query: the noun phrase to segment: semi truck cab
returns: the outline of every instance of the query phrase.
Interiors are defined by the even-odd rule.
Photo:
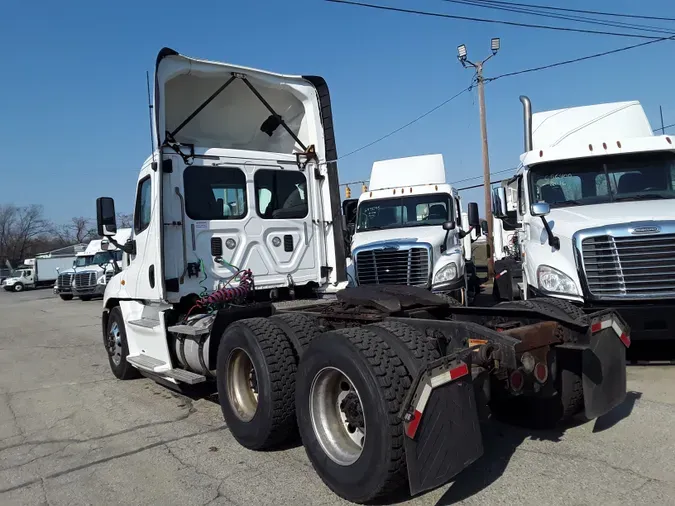
[[[351,280],[355,285],[398,284],[424,287],[438,293],[445,293],[467,304],[472,300],[478,288],[475,284],[471,252],[472,231],[480,229],[477,204],[469,204],[468,213],[462,213],[462,201],[456,189],[446,183],[445,169],[442,155],[435,154],[380,161],[373,163],[368,191],[359,196],[351,242],[352,265]]]
[[[639,101],[620,102],[532,113],[529,98],[520,97],[524,105],[525,147],[518,172],[495,191],[495,215],[503,221],[505,230],[516,230],[516,247],[496,262],[497,292],[501,298],[555,297],[568,300],[587,309],[616,308],[631,326],[634,339],[675,339],[675,138],[667,135],[654,135]]]

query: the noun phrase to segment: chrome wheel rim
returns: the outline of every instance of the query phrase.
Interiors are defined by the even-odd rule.
[[[251,358],[246,351],[240,348],[236,348],[231,351],[227,361],[227,372],[226,376],[227,386],[227,393],[230,404],[234,409],[235,414],[243,421],[248,422],[253,418],[257,410],[258,404],[258,396],[259,392],[256,372]]]
[[[366,421],[362,406],[361,398],[352,381],[343,371],[333,367],[326,367],[318,372],[314,378],[310,391],[310,411],[312,426],[315,435],[327,456],[336,463],[343,466],[351,465],[358,460],[362,453],[366,436]]]
[[[108,352],[114,364],[117,366],[121,363],[122,355],[122,343],[120,330],[119,326],[117,322],[113,322],[110,329],[108,337]]]

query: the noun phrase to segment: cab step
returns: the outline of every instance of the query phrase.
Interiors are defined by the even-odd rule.
[[[152,329],[160,326],[159,320],[143,317],[136,320],[129,320],[128,322],[130,325]]]
[[[196,337],[204,335],[209,334],[211,330],[210,327],[199,327],[188,325],[181,325],[168,326],[168,331],[175,334],[179,334]]]
[[[202,375],[189,371],[182,369],[172,369],[162,373],[163,375],[174,379],[181,382],[192,385],[206,381],[206,377]]]
[[[133,365],[152,372],[155,372],[157,368],[165,367],[167,364],[165,362],[143,354],[132,356],[126,356],[126,361]],[[161,371],[162,373],[165,371]]]

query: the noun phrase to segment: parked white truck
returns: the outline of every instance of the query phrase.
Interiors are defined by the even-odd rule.
[[[461,198],[456,189],[447,183],[443,155],[435,154],[379,161],[373,163],[368,190],[359,197],[355,218],[354,233],[351,239],[352,268],[350,273],[355,285],[398,284],[424,287],[436,293],[446,294],[467,305],[472,301],[480,289],[471,253],[472,231],[480,229],[477,203],[468,204],[468,213],[463,215]]]
[[[503,299],[549,297],[567,300],[589,311],[615,307],[630,325],[634,339],[675,339],[675,139],[668,135],[655,135],[639,102],[618,102],[532,113],[529,98],[521,97],[524,106],[525,148],[517,174],[495,191],[495,214],[503,220],[505,228],[517,231],[517,238],[508,254],[496,263],[495,273],[502,275],[496,284],[498,295]]]
[[[9,277],[4,280],[3,286],[6,291],[20,292],[27,289],[43,287],[52,285],[56,280],[60,270],[70,268],[75,258],[75,255],[68,255],[64,256],[60,255],[45,254],[39,255],[32,259],[26,259],[22,265],[13,270]]]
[[[107,283],[113,275],[124,267],[123,252],[110,242],[107,238],[90,240],[85,251],[78,254],[71,268],[60,272],[53,289],[55,293],[63,300],[67,301],[77,297],[84,301],[90,300],[96,296],[102,296]],[[130,238],[131,229],[120,229],[114,238],[116,242],[123,244]]]
[[[387,495],[408,484],[413,494],[442,485],[484,453],[477,408],[488,404],[496,412],[520,412],[557,422],[580,412],[593,419],[622,402],[626,394],[625,346],[629,344],[624,323],[611,310],[577,318],[567,305],[541,301],[534,309],[513,304],[488,309],[454,306],[421,286],[365,285],[345,289],[345,251],[330,100],[327,84],[321,77],[285,75],[191,58],[165,48],[158,55],[155,73],[153,135],[157,148],[140,168],[131,241],[117,246],[130,255],[129,265],[108,282],[103,300],[102,331],[112,373],[124,381],[142,374],[175,389],[208,382],[215,386],[229,432],[249,449],[275,448],[299,434],[316,472],[335,493],[351,501],[366,502]],[[99,235],[113,237],[116,233],[114,200],[103,196],[96,201]],[[304,301],[305,306],[269,303],[273,291],[280,298],[303,294],[332,298],[325,302]],[[581,354],[597,357],[592,366],[601,379],[587,382]]]

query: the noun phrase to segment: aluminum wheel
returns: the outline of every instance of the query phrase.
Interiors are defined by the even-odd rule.
[[[114,364],[118,367],[121,362],[122,356],[122,342],[121,338],[120,329],[118,323],[114,322],[111,326],[108,336],[108,352]]]
[[[329,458],[339,465],[348,466],[357,461],[362,452],[366,435],[366,423],[360,396],[353,383],[345,373],[338,369],[331,367],[327,367],[318,372],[314,378],[310,391],[310,410],[312,426],[318,441]]]
[[[253,418],[256,412],[258,404],[258,385],[256,372],[251,359],[247,352],[240,348],[235,348],[230,354],[227,361],[226,377],[227,385],[227,393],[229,401],[234,409],[236,415],[242,420],[248,422]]]

